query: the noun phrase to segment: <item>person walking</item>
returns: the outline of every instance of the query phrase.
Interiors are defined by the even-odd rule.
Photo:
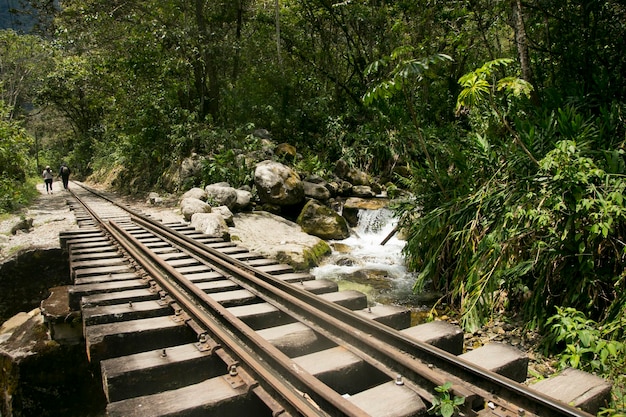
[[[42,175],[45,183],[46,189],[47,194],[52,194],[53,176],[50,166],[46,166],[46,167],[43,171]]]
[[[66,163],[62,163],[62,164],[59,171],[59,176],[61,177],[64,189],[66,190],[68,189],[68,185],[69,177],[71,172],[69,168]]]

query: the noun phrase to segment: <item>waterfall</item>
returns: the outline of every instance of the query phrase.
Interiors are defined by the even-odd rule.
[[[358,223],[355,232],[360,235],[367,235],[373,237],[371,238],[381,237],[381,241],[390,233],[397,223],[397,220],[394,216],[391,210],[383,208],[384,209],[372,210],[360,210],[358,213]]]
[[[407,272],[402,251],[406,243],[394,235],[382,246],[381,242],[386,239],[398,223],[391,210],[384,208],[376,210],[360,210],[358,214],[358,223],[350,237],[343,240],[330,242],[333,252],[322,265],[310,271],[319,279],[328,279],[338,282],[341,288],[354,288],[364,292],[375,301],[399,303],[404,303],[413,298],[412,287],[414,280],[414,275]]]

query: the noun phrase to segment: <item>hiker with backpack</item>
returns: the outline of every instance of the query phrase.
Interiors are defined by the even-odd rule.
[[[60,168],[59,175],[61,177],[64,189],[66,190],[68,189],[68,185],[69,177],[71,172],[69,168],[66,163],[63,163]]]

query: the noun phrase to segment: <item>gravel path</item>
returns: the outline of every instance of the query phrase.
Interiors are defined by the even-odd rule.
[[[67,204],[68,194],[62,187],[61,182],[53,182],[53,194],[47,194],[43,183],[36,185],[40,196],[21,214],[13,214],[3,218],[0,222],[0,263],[25,249],[43,248],[59,248],[59,233],[66,230],[78,229],[75,217]],[[147,214],[151,214],[154,218],[169,221],[184,221],[182,216],[175,207],[174,202],[167,202],[160,206],[151,206],[141,199],[125,197],[127,203]],[[14,236],[11,232],[12,227],[18,223],[22,218],[33,219],[32,227],[28,232],[20,230]],[[88,184],[92,188],[98,188],[98,185]]]
[[[46,194],[44,184],[37,184],[39,196],[27,210],[21,215],[11,215],[0,222],[0,260],[3,260],[25,249],[32,248],[50,248],[59,247],[59,235],[61,231],[79,228],[75,222],[75,218],[66,202],[67,192],[63,190],[60,182],[55,182],[53,186],[54,194]],[[12,227],[21,221],[21,217],[33,219],[33,227],[28,232],[20,230],[14,236],[11,232]]]

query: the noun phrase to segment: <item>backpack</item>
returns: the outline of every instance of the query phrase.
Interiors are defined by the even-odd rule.
[[[61,169],[61,173],[64,175],[69,175],[69,168],[67,166],[63,166]]]

